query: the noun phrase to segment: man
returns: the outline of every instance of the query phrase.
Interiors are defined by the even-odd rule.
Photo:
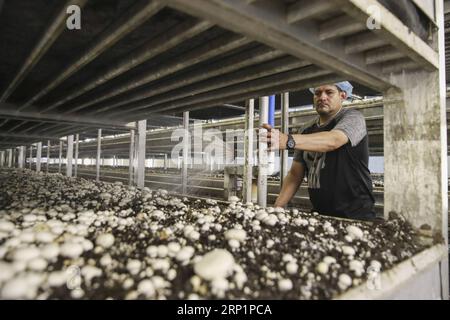
[[[325,215],[354,219],[371,220],[376,218],[374,211],[374,199],[372,191],[372,182],[368,165],[369,156],[368,147],[368,138],[365,120],[362,114],[356,110],[343,108],[343,102],[351,96],[353,87],[348,81],[325,85],[310,90],[314,95],[314,107],[319,117],[308,124],[301,130],[301,134],[287,135],[282,133],[266,124],[262,126],[268,131],[262,138],[266,137],[271,149],[295,149],[293,164],[286,178],[275,204],[276,207],[284,207],[294,195],[298,189],[305,176],[307,177],[309,196],[313,206],[313,210]]]

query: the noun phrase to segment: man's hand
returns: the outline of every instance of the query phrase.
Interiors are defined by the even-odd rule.
[[[288,139],[288,135],[280,132],[278,129],[273,128],[268,124],[263,124],[262,128],[267,130],[267,132],[263,131],[260,132],[260,138],[262,142],[266,142],[268,145],[268,151],[271,152],[269,151],[285,150],[286,148],[287,143]]]

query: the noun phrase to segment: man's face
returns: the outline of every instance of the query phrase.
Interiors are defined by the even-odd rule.
[[[342,101],[346,99],[346,93],[338,90],[338,88],[334,85],[324,85],[319,87],[315,88],[314,99],[314,106],[319,115],[330,115],[336,113],[340,109],[342,105]]]

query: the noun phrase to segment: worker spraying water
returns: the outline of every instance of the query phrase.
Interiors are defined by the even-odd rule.
[[[270,151],[287,149],[295,150],[293,163],[275,203],[276,207],[285,207],[297,191],[306,175],[309,194],[314,210],[321,214],[346,218],[366,220],[372,220],[376,218],[374,211],[374,197],[372,191],[372,182],[368,165],[369,158],[367,129],[364,117],[358,110],[343,109],[343,102],[352,96],[353,85],[346,81],[341,83],[323,85],[309,90],[313,93],[314,107],[319,116],[304,126],[299,134],[290,135],[282,133],[269,124],[265,124],[261,127],[267,130],[263,135],[269,145]]]

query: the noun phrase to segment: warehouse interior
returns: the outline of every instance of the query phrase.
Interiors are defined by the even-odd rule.
[[[0,233],[0,299],[449,299],[448,190],[448,84],[447,40],[450,35],[450,1],[436,0],[138,0],[0,1]],[[329,217],[313,211],[307,183],[302,184],[286,208],[273,207],[293,162],[294,150],[269,152],[257,129],[267,122],[284,133],[300,134],[305,124],[318,118],[309,89],[348,80],[353,86],[353,97],[344,103],[344,109],[361,112],[365,119],[375,212],[384,220],[372,222]]]

